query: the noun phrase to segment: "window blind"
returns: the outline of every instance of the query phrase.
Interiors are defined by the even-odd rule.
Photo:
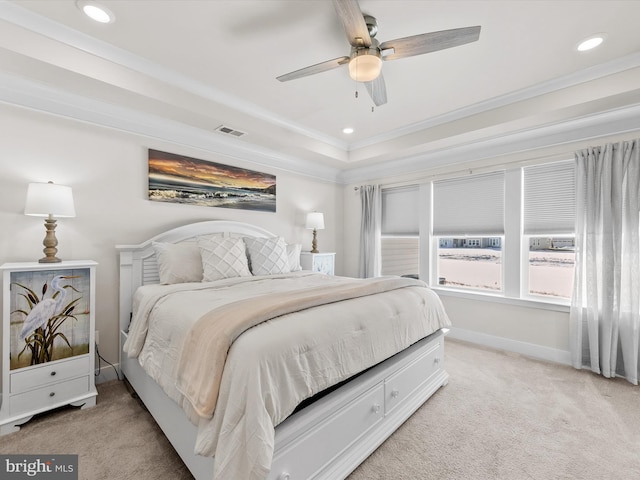
[[[523,169],[524,175],[524,218],[523,222],[524,234],[529,235],[562,234],[575,234],[576,184],[575,164],[573,160],[564,161],[526,167]]]
[[[382,224],[381,231],[383,235],[419,235],[419,188],[416,184],[411,186],[382,189]]]
[[[473,175],[434,182],[433,187],[434,203],[433,222],[433,235],[438,236],[498,236],[504,234],[504,171]]]

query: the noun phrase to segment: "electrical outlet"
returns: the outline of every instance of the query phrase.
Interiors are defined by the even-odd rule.
[[[99,345],[99,332],[97,329],[95,332],[95,341],[96,345]]]

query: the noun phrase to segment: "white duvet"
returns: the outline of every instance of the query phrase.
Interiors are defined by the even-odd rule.
[[[131,357],[137,356],[142,367],[164,390],[170,397],[182,406],[192,422],[198,425],[197,454],[215,457],[214,480],[264,480],[269,473],[273,452],[275,426],[289,416],[301,401],[380,362],[450,323],[436,294],[424,285],[410,287],[315,307],[269,320],[248,330],[238,338],[229,350],[222,377],[215,410],[212,419],[199,418],[175,387],[181,348],[190,327],[201,317],[216,307],[256,295],[263,295],[285,290],[317,288],[333,282],[346,285],[354,279],[304,272],[281,275],[236,278],[207,283],[145,286],[137,290],[134,299],[134,314],[125,349]]]

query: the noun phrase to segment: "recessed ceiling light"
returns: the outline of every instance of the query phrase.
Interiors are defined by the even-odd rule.
[[[598,34],[590,37],[584,40],[578,44],[577,49],[579,51],[587,51],[592,49],[600,45],[604,41],[605,35],[603,34]]]
[[[95,21],[102,23],[111,23],[115,21],[115,15],[107,8],[100,4],[93,1],[87,0],[78,0],[76,3],[78,7],[82,11],[89,17]]]
[[[354,129],[350,127],[346,127],[341,131],[345,134],[350,134],[354,133]]]

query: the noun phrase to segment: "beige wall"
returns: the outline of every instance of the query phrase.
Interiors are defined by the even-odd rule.
[[[100,353],[111,362],[118,361],[118,259],[114,245],[139,243],[165,230],[191,222],[218,219],[241,221],[258,225],[284,237],[289,243],[303,243],[303,250],[310,250],[311,232],[303,228],[305,212],[316,210],[325,212],[326,229],[318,233],[321,250],[337,252],[336,271],[342,273],[341,227],[343,222],[341,189],[334,184],[268,168],[207,152],[78,122],[16,107],[0,105],[0,253],[0,263],[38,260],[42,255],[42,242],[45,232],[42,218],[23,216],[26,189],[29,182],[45,182],[50,180],[73,188],[77,217],[59,220],[56,232],[59,243],[58,256],[64,260],[90,259],[97,261],[96,326],[100,333]],[[147,147],[274,174],[277,178],[277,213],[272,213],[216,208],[199,207],[151,202],[146,199],[147,171]]]

